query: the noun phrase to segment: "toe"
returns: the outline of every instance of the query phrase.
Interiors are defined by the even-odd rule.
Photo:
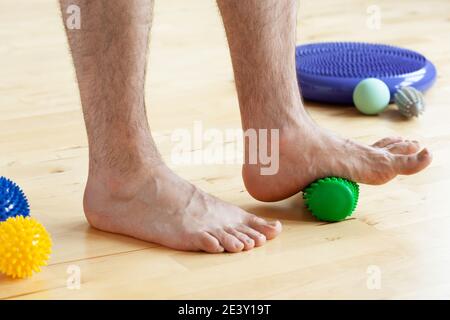
[[[241,232],[245,234],[254,240],[255,246],[256,247],[258,247],[264,245],[266,241],[266,236],[263,234],[254,229],[253,229],[246,225],[241,225],[236,228],[236,229]]]
[[[264,219],[261,218],[256,216],[252,216],[249,221],[249,226],[254,229],[265,235],[266,238],[270,240],[274,238],[281,232],[282,228],[281,224],[279,221],[269,222]]]
[[[376,142],[372,145],[373,147],[382,148],[383,148],[391,144],[400,142],[404,141],[402,137],[386,137]]]
[[[432,160],[431,153],[425,148],[419,152],[414,154],[406,155],[395,155],[394,164],[398,173],[405,175],[410,175],[418,172],[422,170],[430,164]]]
[[[388,145],[385,149],[390,152],[396,154],[400,154],[407,155],[415,153],[419,151],[421,146],[417,143],[419,142],[406,140],[404,141],[395,143]]]
[[[226,251],[231,252],[239,252],[243,250],[244,248],[244,244],[237,238],[233,235],[232,235],[221,229],[219,229],[212,233],[219,241],[221,245],[225,248]]]
[[[234,236],[241,241],[244,245],[244,250],[249,250],[255,247],[255,241],[247,235],[246,234],[236,230],[237,229],[230,228],[225,230],[227,231],[227,232]]]
[[[219,240],[210,234],[206,232],[202,232],[204,233],[199,234],[197,238],[197,245],[200,250],[211,253],[219,253],[224,251],[224,248],[220,245]]]

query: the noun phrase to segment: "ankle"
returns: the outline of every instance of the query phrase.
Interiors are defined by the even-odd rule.
[[[264,121],[254,122],[251,124],[244,125],[244,134],[250,135],[247,130],[251,131],[256,130],[256,134],[258,135],[258,142],[260,139],[261,130],[266,130],[268,148],[274,137],[278,140],[279,151],[283,152],[283,150],[290,149],[295,145],[301,143],[308,146],[308,141],[318,141],[320,137],[320,132],[311,120],[301,120],[298,118],[285,118],[285,120],[277,122],[271,121],[268,122]],[[245,143],[246,150],[249,146],[249,143]]]
[[[275,99],[275,101],[266,100],[260,103],[251,105],[241,103],[242,124],[244,130],[251,129],[278,129],[281,131],[297,130],[303,126],[313,124],[311,119],[304,109],[300,96],[296,97],[294,96],[289,99]]]
[[[157,186],[158,176],[163,175],[163,170],[167,170],[162,162],[159,164],[153,163],[141,166],[139,170],[125,173],[120,171],[109,168],[100,168],[94,172],[90,171],[85,189],[83,200],[83,206],[85,215],[90,225],[100,229],[112,230],[109,225],[112,212],[126,210],[127,204],[139,197],[144,189],[148,198],[157,192]],[[124,211],[122,215],[126,216],[128,212]]]
[[[258,130],[265,129],[269,130],[274,129],[278,130],[281,132],[285,132],[295,128],[299,128],[299,120],[300,116],[293,110],[292,112],[281,114],[261,114],[256,118],[254,114],[252,115],[243,115],[242,120],[242,126],[244,131],[249,130]]]
[[[133,198],[136,194],[138,190],[142,188],[144,184],[147,185],[154,180],[147,178],[157,176],[158,174],[165,165],[160,158],[142,161],[132,163],[134,164],[127,170],[125,170],[121,167],[101,166],[103,167],[90,168],[86,187],[86,191],[98,193],[105,197],[112,199],[120,199],[124,200]]]

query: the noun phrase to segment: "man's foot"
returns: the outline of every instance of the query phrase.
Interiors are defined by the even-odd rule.
[[[222,0],[217,2],[223,18],[231,55],[243,129],[279,129],[280,141],[279,172],[274,175],[260,175],[273,171],[272,163],[262,172],[259,164],[245,164],[243,168],[243,176],[246,187],[250,194],[259,200],[268,201],[281,200],[298,192],[315,179],[330,175],[348,178],[358,182],[372,184],[383,184],[399,174],[413,174],[425,168],[431,162],[431,156],[426,149],[419,151],[419,146],[416,142],[390,138],[382,140],[370,147],[348,140],[340,138],[317,127],[311,120],[303,108],[296,70],[296,29],[298,6],[298,1],[271,1],[270,5],[265,1],[226,1]],[[260,159],[262,163],[270,161],[275,155]],[[254,156],[245,158],[249,160],[255,160]],[[259,148],[262,154],[265,148]]]
[[[190,251],[203,251],[214,253],[226,251],[231,252],[239,252],[263,245],[267,239],[271,239],[277,236],[281,230],[280,222],[268,222],[263,219],[205,193],[193,185],[177,176],[166,165],[146,165],[135,173],[119,179],[115,178],[109,173],[96,171],[96,176],[90,175],[86,187],[84,199],[84,206],[87,219],[92,226],[101,230],[130,236],[143,240],[160,244],[174,249]]]
[[[260,175],[260,165],[243,165],[243,177],[247,190],[254,198],[264,201],[276,201],[287,198],[300,191],[316,179],[328,176],[337,176],[347,178],[356,182],[376,185],[385,183],[392,179],[399,174],[406,175],[417,173],[429,165],[432,159],[431,155],[426,148],[420,150],[419,142],[406,140],[398,137],[391,137],[380,140],[371,146],[367,146],[350,140],[341,138],[316,126],[310,119],[304,118],[301,125],[292,125],[280,130],[280,147],[279,170],[276,175]],[[308,117],[303,112],[302,117]]]

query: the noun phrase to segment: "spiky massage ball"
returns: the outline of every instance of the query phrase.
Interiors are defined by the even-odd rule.
[[[33,272],[40,272],[40,267],[47,265],[47,261],[51,252],[51,239],[49,234],[41,223],[35,219],[30,217],[17,216],[0,223],[0,272],[5,274],[14,278],[26,278],[32,276]]]
[[[399,112],[403,115],[408,118],[417,117],[423,113],[425,109],[425,104],[424,100],[423,95],[420,91],[412,87],[401,87],[394,96],[394,100]]]
[[[309,211],[317,218],[320,220],[332,222],[340,221],[351,215],[357,204],[359,196],[359,186],[354,182],[343,178],[335,177],[327,177],[315,181],[305,188],[303,194],[304,202]]]
[[[2,176],[0,178],[0,222],[4,221],[10,217],[14,217],[20,215],[24,216],[28,216],[30,211],[28,202],[26,197],[23,192],[17,184],[10,180]]]

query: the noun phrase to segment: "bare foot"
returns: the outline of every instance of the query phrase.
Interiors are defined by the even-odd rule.
[[[214,253],[226,251],[231,252],[239,252],[263,245],[267,239],[271,239],[277,236],[281,230],[281,225],[278,221],[269,223],[265,220],[207,194],[188,182],[180,178],[164,165],[146,165],[133,175],[119,179],[113,179],[111,174],[104,173],[89,177],[84,196],[84,206],[87,219],[92,226],[101,230],[130,236],[180,250],[193,251],[203,251]]]
[[[274,175],[261,175],[260,164],[244,165],[243,176],[246,187],[252,196],[262,201],[276,201],[290,196],[298,192],[315,179],[329,175],[345,177],[361,183],[376,184],[385,183],[399,174],[413,174],[425,168],[431,161],[431,156],[427,149],[421,150],[417,142],[393,138],[384,139],[371,146],[366,146],[347,139],[340,138],[318,127],[309,117],[303,107],[297,79],[295,50],[296,46],[296,27],[298,7],[296,1],[272,1],[268,11],[264,1],[217,1],[223,18],[231,55],[243,129],[279,129],[280,141],[279,172]],[[258,148],[263,153],[264,148]],[[264,162],[269,159],[259,159]]]
[[[264,201],[277,201],[288,197],[300,191],[311,182],[319,178],[327,176],[338,176],[347,178],[357,182],[376,185],[385,183],[392,179],[399,174],[406,175],[417,173],[429,165],[432,159],[431,155],[427,149],[421,149],[418,142],[406,140],[399,137],[389,137],[381,140],[370,146],[365,145],[346,139],[341,138],[316,126],[310,119],[303,119],[302,125],[295,125],[280,130],[280,149],[279,170],[277,174],[265,176],[260,175],[260,165],[243,165],[243,178],[248,191],[256,199]],[[303,113],[303,117],[307,116]]]

